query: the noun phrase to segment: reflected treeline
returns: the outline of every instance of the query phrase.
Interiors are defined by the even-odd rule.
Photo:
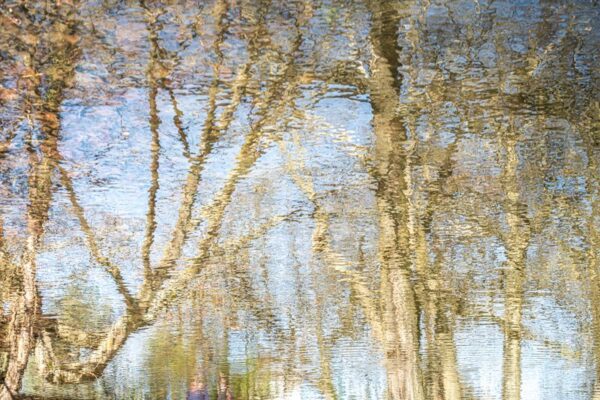
[[[106,2],[5,3],[0,13],[0,186],[0,400],[26,395],[53,398],[159,398],[226,399],[264,398],[513,399],[581,394],[587,398],[600,398],[600,303],[598,217],[600,118],[599,78],[600,9],[592,3],[466,2],[216,0],[202,3]]]

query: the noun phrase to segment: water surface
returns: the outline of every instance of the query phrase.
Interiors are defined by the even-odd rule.
[[[73,399],[349,399],[439,400],[600,399],[600,7],[596,1],[222,0],[169,2],[93,0],[44,2],[7,0],[0,5],[0,384],[0,398]]]

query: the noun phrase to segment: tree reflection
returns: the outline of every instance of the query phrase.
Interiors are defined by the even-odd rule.
[[[6,333],[6,340],[8,348],[8,361],[4,372],[0,398],[11,398],[19,391],[24,371],[27,366],[30,353],[35,345],[41,314],[41,300],[36,280],[37,268],[36,258],[40,247],[52,199],[52,175],[58,160],[58,144],[60,136],[60,120],[59,111],[64,95],[64,89],[72,80],[77,51],[76,21],[73,17],[74,10],[70,7],[58,7],[44,10],[23,6],[15,9],[14,18],[22,25],[33,30],[37,28],[36,19],[45,14],[51,17],[49,23],[44,25],[42,33],[38,36],[31,34],[22,38],[26,43],[19,43],[19,37],[10,37],[28,50],[18,55],[23,59],[27,74],[22,76],[25,93],[23,104],[24,111],[31,119],[32,129],[27,132],[28,172],[28,197],[26,225],[27,233],[23,254],[17,260],[6,254],[7,263],[15,263],[18,282],[12,301],[10,321]],[[11,30],[8,35],[19,33]],[[51,18],[55,14],[60,18]]]

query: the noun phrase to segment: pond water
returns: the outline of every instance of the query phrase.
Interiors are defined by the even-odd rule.
[[[6,0],[0,6],[0,398],[71,399],[503,399],[600,399],[600,5],[597,1],[419,0],[219,0],[170,2],[94,0],[44,2]]]

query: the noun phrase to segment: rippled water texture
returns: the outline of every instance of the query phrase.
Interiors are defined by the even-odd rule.
[[[419,0],[218,0],[173,2],[93,0],[31,1],[4,0],[0,12],[0,399],[354,399],[437,400],[600,399],[600,5],[597,1]]]

